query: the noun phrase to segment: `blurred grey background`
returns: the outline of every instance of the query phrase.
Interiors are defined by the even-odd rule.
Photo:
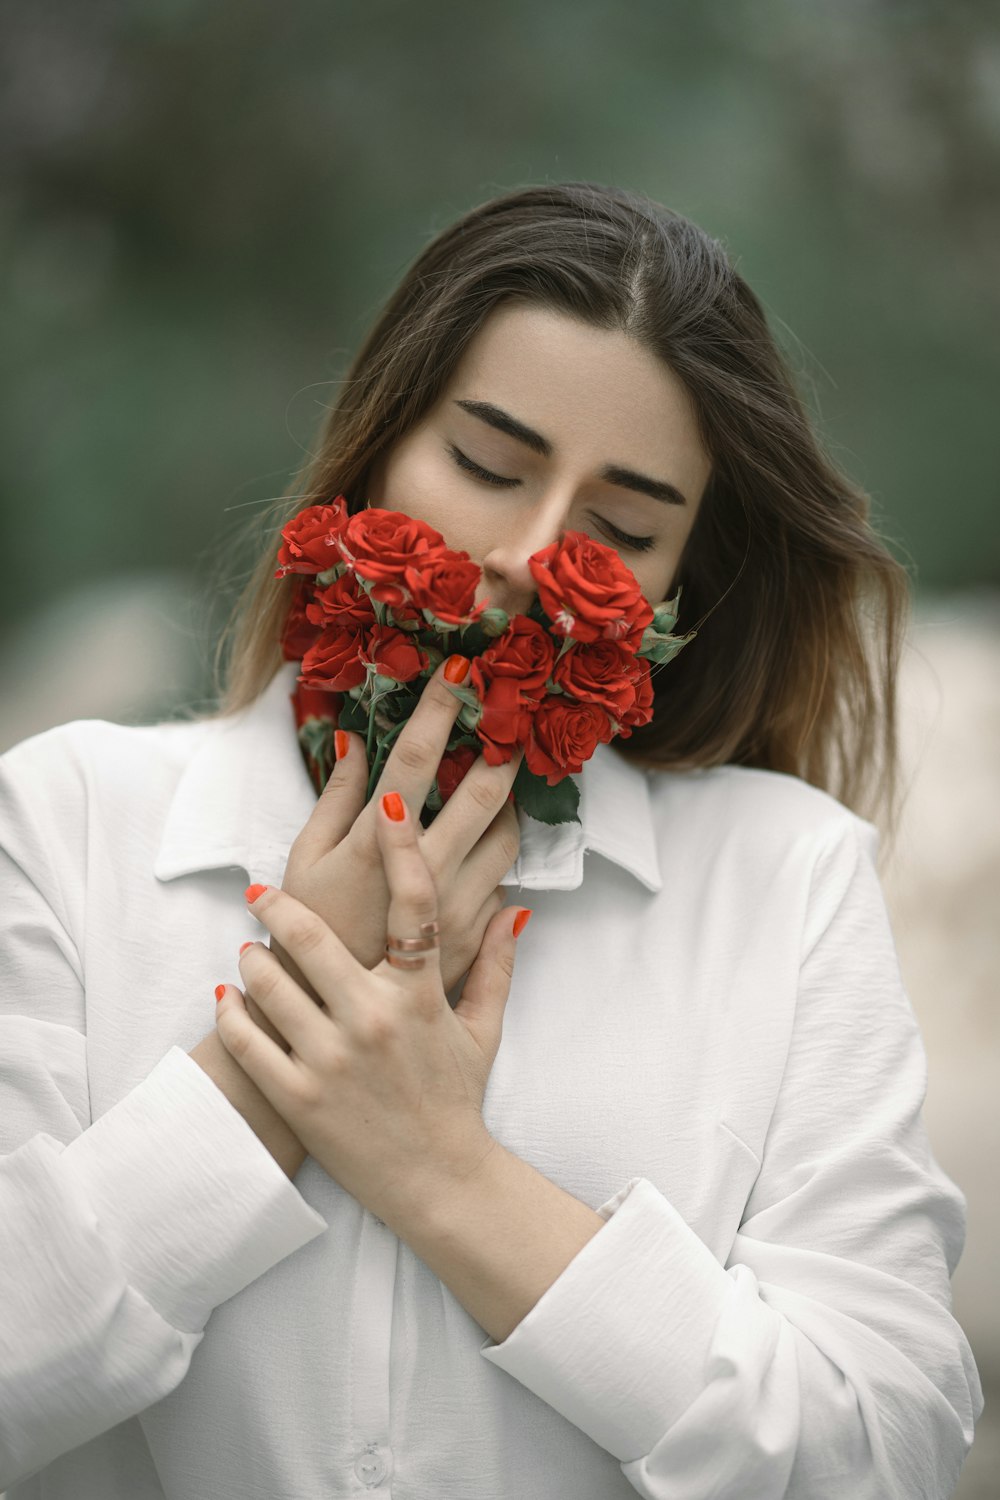
[[[837,460],[873,494],[877,524],[914,579],[917,607],[903,674],[904,739],[910,789],[899,844],[885,877],[902,969],[929,1048],[928,1127],[937,1156],[969,1197],[969,1241],[955,1281],[955,1310],[972,1340],[987,1392],[987,1410],[957,1493],[962,1500],[1000,1496],[1000,1433],[990,1399],[1000,1384],[1000,1304],[993,1291],[1000,1213],[991,1173],[1000,1148],[997,983],[1000,966],[1000,276],[1000,10],[985,0],[689,3],[508,0],[502,8],[399,0],[134,0],[23,0],[0,8],[0,246],[4,335],[0,347],[0,749],[53,724],[86,716],[145,722],[208,697],[213,640],[249,558],[239,527],[267,497],[280,493],[311,443],[351,353],[404,268],[433,234],[476,203],[523,184],[581,178],[639,189],[722,237],[767,308]]]

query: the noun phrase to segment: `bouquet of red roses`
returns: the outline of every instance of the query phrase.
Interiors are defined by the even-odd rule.
[[[367,798],[374,792],[386,754],[416,705],[425,684],[443,658],[457,651],[471,660],[464,683],[447,685],[463,704],[420,820],[427,827],[481,752],[491,766],[507,762],[520,746],[525,754],[513,785],[514,800],[531,816],[549,824],[578,820],[579,790],[572,780],[600,743],[628,735],[652,718],[651,664],[671,660],[695,635],[673,636],[681,591],[654,611],[616,551],[574,531],[528,560],[538,593],[529,613],[510,615],[474,598],[483,572],[467,553],[450,550],[437,530],[403,513],[369,507],[350,517],[344,496],[302,510],[283,529],[276,576],[298,575],[281,642],[285,659],[302,662],[293,700],[298,732],[317,791],[321,790],[333,767],[332,736],[337,727],[365,735],[370,770]]]

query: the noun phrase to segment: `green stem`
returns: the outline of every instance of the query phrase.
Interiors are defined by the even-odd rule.
[[[368,723],[366,739],[366,758],[370,763],[372,755],[372,745],[375,729],[374,700],[370,700],[367,707],[368,715]]]
[[[389,748],[392,742],[408,721],[404,719],[385,734],[379,745],[374,764],[370,772],[366,795],[366,803],[370,800]]]

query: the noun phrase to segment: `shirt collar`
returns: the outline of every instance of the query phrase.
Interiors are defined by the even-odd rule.
[[[291,698],[299,665],[286,661],[257,700],[233,716],[200,721],[203,733],[182,773],[171,802],[153,872],[161,882],[208,869],[239,867],[253,880],[280,884],[290,846],[315,808],[316,795],[296,737]],[[632,873],[649,891],[658,892],[662,884],[647,772],[628,763],[611,746],[600,743],[580,774],[573,777],[580,789],[579,824],[546,825],[519,811],[521,842],[518,859],[499,884],[530,889],[572,890],[582,885],[585,852],[592,850]]]

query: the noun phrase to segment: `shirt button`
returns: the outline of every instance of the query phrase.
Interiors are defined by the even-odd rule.
[[[386,1477],[387,1465],[383,1456],[374,1446],[370,1446],[357,1460],[355,1464],[355,1472],[360,1481],[368,1487],[373,1487],[379,1484]]]

